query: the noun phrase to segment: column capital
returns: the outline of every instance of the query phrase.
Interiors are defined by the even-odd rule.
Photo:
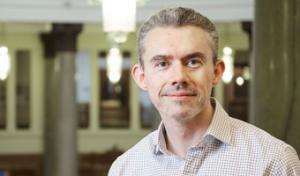
[[[77,50],[76,43],[77,45],[77,37],[79,33],[80,33],[82,29],[82,25],[80,24],[59,24],[55,23],[57,24],[53,24],[52,33],[54,33],[54,37],[56,49],[59,52],[69,51],[74,52]]]
[[[41,33],[40,37],[43,43],[44,49],[44,54],[46,58],[54,58],[57,52],[63,52],[65,51],[76,52],[77,48],[77,37],[80,32],[81,32],[82,28],[82,24],[78,24],[66,23],[68,24],[62,23],[55,23],[53,24],[52,25],[52,31],[49,33]]]
[[[242,21],[241,24],[242,24],[242,28],[245,33],[247,33],[250,45],[250,50],[252,50],[252,39],[253,35],[252,37],[253,32],[252,28],[253,24],[253,22],[249,21]]]

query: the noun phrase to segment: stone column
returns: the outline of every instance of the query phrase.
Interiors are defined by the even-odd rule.
[[[285,133],[285,137],[287,142],[295,147],[299,155],[300,153],[300,135],[299,131],[300,119],[300,69],[300,33],[299,35],[300,27],[300,1],[298,0],[294,0],[293,9],[294,7],[294,37],[293,39],[294,43],[293,48],[294,52],[293,63],[293,78],[294,76],[293,83],[293,88],[292,107],[290,107],[291,110],[289,118],[289,123],[287,127],[287,129]]]
[[[46,59],[46,72],[45,85],[46,89],[45,94],[46,98],[46,110],[44,148],[44,176],[74,176],[78,175],[78,164],[77,141],[77,124],[75,90],[75,66],[76,44],[76,39],[78,34],[81,30],[81,25],[73,24],[54,24],[52,32],[49,34],[42,34],[41,38],[44,44],[44,51]]]
[[[252,61],[252,69],[253,77],[251,91],[251,122],[269,132],[277,137],[286,141],[292,145],[300,152],[300,134],[297,129],[299,128],[300,120],[300,73],[299,69],[300,65],[300,53],[299,27],[300,21],[299,15],[300,9],[300,0],[256,0],[255,5],[254,45],[253,46],[254,52]]]

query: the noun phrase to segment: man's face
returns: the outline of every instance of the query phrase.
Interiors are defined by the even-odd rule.
[[[213,64],[211,44],[210,38],[207,32],[198,27],[190,26],[182,27],[157,27],[148,32],[145,38],[144,43],[145,51],[143,55],[144,69],[138,64],[134,67],[132,72],[137,82],[141,88],[147,90],[154,105],[158,110],[163,118],[172,118],[181,121],[186,121],[198,116],[204,115],[210,106],[210,96],[213,85],[217,83],[220,77],[218,71],[224,70],[216,70],[216,66]]]

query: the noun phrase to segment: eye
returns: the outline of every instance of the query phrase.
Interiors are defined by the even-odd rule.
[[[186,65],[189,67],[194,68],[201,66],[201,64],[202,64],[200,59],[194,58],[192,58],[188,60]]]
[[[160,70],[166,69],[169,65],[170,64],[166,61],[160,61],[156,63],[155,66],[156,67]]]

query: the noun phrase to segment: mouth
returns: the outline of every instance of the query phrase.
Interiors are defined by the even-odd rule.
[[[193,98],[197,95],[195,93],[191,92],[172,92],[170,93],[165,94],[162,96],[169,98],[180,101],[187,100],[191,98]]]

